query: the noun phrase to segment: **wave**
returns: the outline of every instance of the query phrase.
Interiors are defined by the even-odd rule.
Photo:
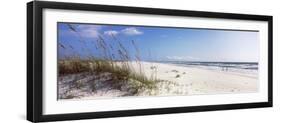
[[[238,73],[250,75],[254,75],[257,76],[258,74],[258,66],[259,68],[258,62],[198,62],[180,61],[160,61],[161,63],[165,63],[177,65],[182,66],[190,67],[194,67],[206,69],[222,71],[225,71]]]

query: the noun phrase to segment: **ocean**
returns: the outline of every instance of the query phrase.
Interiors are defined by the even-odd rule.
[[[200,62],[182,61],[161,61],[161,63],[165,63],[177,65],[185,67],[193,67],[207,69],[220,71],[231,72],[248,75],[254,76],[258,76],[258,66],[259,68],[258,62]]]

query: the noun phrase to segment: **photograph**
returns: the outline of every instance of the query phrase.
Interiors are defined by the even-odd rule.
[[[130,97],[184,96],[199,95],[254,93],[259,91],[259,30],[239,30],[221,29],[203,28],[173,27],[137,25],[103,24],[95,23],[63,22],[57,22],[57,93],[57,100],[76,100],[117,98]]]
[[[106,118],[185,113],[212,111],[244,109],[273,107],[273,56],[273,16],[260,13],[245,13],[233,10],[227,11],[212,11],[185,9],[175,9],[179,7],[170,7],[157,8],[146,6],[140,7],[123,5],[99,4],[94,2],[84,3],[80,1],[74,2],[32,1],[27,3],[26,28],[26,60],[27,65],[26,78],[26,120],[33,122],[46,122]]]

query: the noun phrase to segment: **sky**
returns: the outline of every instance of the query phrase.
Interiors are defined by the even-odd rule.
[[[189,28],[163,27],[134,26],[120,25],[83,24],[74,23],[58,23],[58,37],[59,49],[58,53],[60,58],[69,55],[78,54],[81,56],[87,56],[90,54],[96,57],[103,58],[104,52],[98,45],[97,40],[103,39],[108,47],[110,54],[114,54],[115,58],[118,59],[118,48],[120,48],[119,42],[123,45],[132,59],[138,54],[142,60],[149,61],[201,61],[224,62],[258,62],[259,56],[259,32],[252,31],[222,30],[200,29]],[[136,44],[137,48],[134,48]],[[132,42],[133,39],[134,45]],[[111,48],[109,48],[110,44]]]

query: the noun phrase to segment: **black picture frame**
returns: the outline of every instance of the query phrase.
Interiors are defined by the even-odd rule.
[[[87,4],[73,3],[53,2],[38,1],[27,3],[27,120],[34,122],[57,121],[72,120],[87,119],[130,116],[145,115],[165,114],[176,113],[195,112],[210,111],[219,110],[242,109],[250,108],[269,107],[273,107],[273,100],[272,89],[273,85],[272,82],[273,48],[273,38],[272,40],[273,34],[273,17],[271,16],[242,14],[222,13],[213,12],[191,11],[179,10],[163,9],[149,8],[131,7],[119,6],[99,5]],[[42,74],[43,70],[42,63],[42,44],[43,46],[42,39],[42,19],[43,15],[42,10],[46,8],[55,9],[77,10],[96,11],[127,13],[149,14],[154,15],[184,16],[193,17],[216,18],[228,19],[251,20],[265,21],[268,22],[268,101],[264,102],[248,103],[234,104],[214,105],[200,106],[178,107],[164,108],[150,109],[146,109],[115,111],[98,112],[82,113],[60,114],[54,115],[45,115],[42,113],[43,109],[43,98],[42,91],[43,87],[42,80]]]

